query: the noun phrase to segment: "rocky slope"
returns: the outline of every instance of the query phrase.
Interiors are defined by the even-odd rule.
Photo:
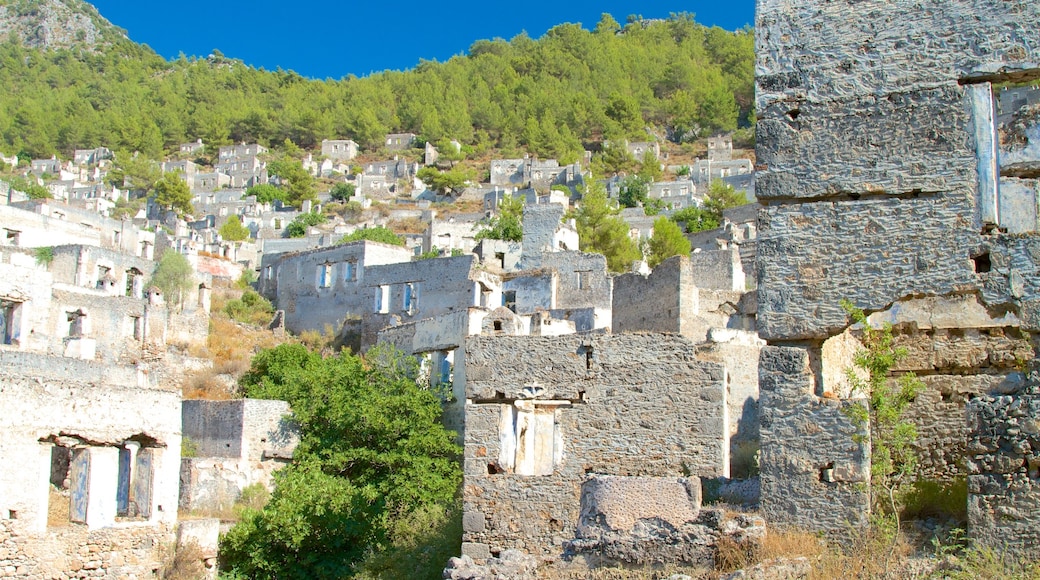
[[[102,17],[92,5],[81,0],[0,0],[0,41],[7,41],[14,36],[24,46],[43,49],[62,48],[78,48],[93,51],[105,45],[127,39],[126,33]]]

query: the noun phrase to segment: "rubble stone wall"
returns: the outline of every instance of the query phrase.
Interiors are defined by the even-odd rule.
[[[582,484],[590,474],[624,476],[682,477],[690,474],[712,477],[726,474],[728,455],[724,369],[718,364],[696,360],[693,343],[679,336],[654,334],[585,335],[550,337],[470,337],[466,343],[466,408],[463,553],[478,558],[512,548],[535,554],[561,554],[563,543],[573,538],[580,514]],[[543,458],[543,475],[517,474],[524,459],[524,436],[517,433],[512,417],[522,416],[526,409],[533,409],[528,429],[543,430],[533,450]]]
[[[36,537],[26,533],[19,528],[17,520],[0,518],[0,571],[4,578],[33,580],[44,579],[130,578],[153,578],[159,569],[166,550],[175,539],[169,526],[140,526],[120,528],[108,528],[88,531],[85,526],[72,525],[55,529],[45,537]]]
[[[1031,392],[1017,396],[988,396],[975,398],[968,405],[968,423],[969,433],[967,445],[970,454],[968,483],[969,499],[968,508],[969,528],[972,536],[977,542],[1002,550],[1010,550],[1035,560],[1040,557],[1040,396],[1034,388]],[[1035,386],[1037,378],[1033,375],[1032,380]]]

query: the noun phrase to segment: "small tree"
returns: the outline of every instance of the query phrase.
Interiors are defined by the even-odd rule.
[[[517,242],[522,241],[523,235],[522,219],[523,213],[524,199],[519,196],[505,196],[498,205],[498,214],[487,220],[482,230],[475,235],[475,240],[492,239],[504,240]]]
[[[243,225],[240,219],[237,215],[231,215],[221,227],[218,232],[223,239],[227,241],[242,241],[250,238],[250,230]]]
[[[169,303],[181,307],[186,294],[191,291],[194,285],[194,269],[184,256],[172,249],[167,249],[163,254],[151,280],[151,285],[157,286],[163,293]]]
[[[721,180],[713,180],[704,201],[704,207],[717,222],[721,224],[723,217],[723,211],[730,208],[748,204],[746,197],[743,193],[738,192],[730,185]]]
[[[619,182],[619,187],[618,200],[621,206],[627,208],[636,207],[642,204],[646,201],[649,190],[649,181],[637,175],[626,177]]]
[[[286,203],[288,195],[285,190],[271,184],[264,183],[253,186],[247,189],[244,194],[245,197],[251,196],[255,196],[258,203],[271,203],[276,200]]]
[[[305,237],[308,227],[316,226],[326,222],[327,218],[323,214],[313,212],[303,213],[296,216],[293,221],[289,223],[286,229],[288,237],[292,238]]]
[[[187,183],[176,174],[166,173],[154,185],[155,202],[164,209],[175,211],[180,218],[195,212],[194,208],[191,202],[192,196]]]
[[[686,233],[693,233],[710,230],[719,227],[720,223],[714,214],[703,208],[699,207],[687,207],[673,213],[669,218],[678,224],[683,224]]]
[[[330,190],[330,198],[337,201],[347,201],[356,193],[356,185],[349,183],[338,183]]]
[[[441,171],[433,167],[424,167],[418,171],[417,177],[430,188],[442,195],[460,195],[467,185],[476,179],[475,172],[468,168],[461,166],[456,166],[446,171]]]
[[[677,224],[668,218],[663,216],[656,219],[653,226],[654,232],[647,244],[648,250],[647,255],[648,264],[652,269],[669,257],[680,255],[689,256],[692,246]]]
[[[612,205],[602,184],[592,179],[585,190],[579,207],[570,214],[576,221],[580,244],[584,251],[604,254],[607,260],[608,268],[613,272],[626,272],[634,262],[641,259],[642,255],[636,243],[629,235],[630,228],[624,220],[618,216],[618,209]]]
[[[868,395],[868,406],[850,405],[845,410],[857,425],[868,427],[871,446],[871,485],[883,488],[886,502],[881,502],[875,497],[872,503],[895,519],[897,533],[900,525],[896,493],[901,485],[912,475],[917,463],[917,458],[914,446],[917,436],[916,426],[904,417],[906,411],[924,385],[912,372],[905,372],[897,378],[891,377],[891,369],[908,354],[905,348],[893,346],[892,326],[886,322],[880,329],[872,327],[863,311],[847,300],[842,300],[841,306],[862,329],[860,339],[865,348],[854,356],[854,367],[846,370],[846,375],[853,391]]]
[[[285,158],[268,163],[268,169],[270,174],[278,177],[287,183],[285,190],[286,194],[284,202],[297,207],[305,201],[313,201],[317,199],[317,192],[315,186],[315,178],[303,168],[301,162],[290,158]]]

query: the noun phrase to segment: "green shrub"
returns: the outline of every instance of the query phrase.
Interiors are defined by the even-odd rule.
[[[241,298],[229,300],[224,307],[224,312],[235,321],[247,324],[260,325],[267,324],[272,318],[274,311],[273,305],[268,300],[249,288],[243,293]]]

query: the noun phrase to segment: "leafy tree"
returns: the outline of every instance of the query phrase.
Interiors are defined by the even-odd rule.
[[[576,221],[580,244],[583,251],[603,254],[606,258],[609,270],[613,272],[627,272],[633,263],[641,259],[641,253],[636,243],[629,235],[629,227],[623,219],[618,216],[618,209],[612,206],[607,196],[604,186],[600,182],[592,181],[586,188],[579,206],[571,215]]]
[[[618,200],[622,207],[636,207],[644,203],[647,199],[649,188],[649,182],[640,176],[635,175],[623,178],[619,183],[619,187]]]
[[[648,182],[653,182],[660,181],[663,177],[663,173],[660,162],[653,150],[648,149],[644,154],[640,168],[638,172],[639,177]]]
[[[871,449],[871,485],[885,490],[884,501],[875,495],[872,502],[889,517],[894,518],[897,532],[899,527],[899,511],[897,491],[913,473],[918,461],[914,445],[917,438],[916,426],[905,417],[906,412],[925,385],[913,372],[905,372],[895,379],[891,377],[891,369],[907,355],[907,349],[893,345],[892,325],[886,323],[880,328],[873,328],[863,311],[847,300],[842,300],[841,306],[861,329],[860,340],[864,347],[854,356],[854,367],[846,370],[846,376],[854,393],[866,394],[869,406],[851,405],[844,409],[854,422],[867,428]],[[858,437],[856,441],[863,442],[864,437]]]
[[[714,214],[702,207],[691,206],[675,212],[669,216],[671,220],[678,224],[683,224],[685,232],[690,233],[711,230],[719,227],[720,223]]]
[[[169,173],[162,176],[154,185],[155,203],[164,209],[176,211],[179,217],[184,217],[191,214],[195,211],[191,202],[192,196],[187,184],[178,174]]]
[[[313,201],[317,199],[317,193],[314,177],[304,169],[300,161],[288,157],[268,163],[268,170],[270,174],[279,178],[288,184],[285,187],[285,203],[297,207],[305,201]]]
[[[173,249],[167,249],[163,254],[152,277],[150,284],[159,288],[169,304],[180,307],[183,303],[185,296],[194,288],[194,269],[185,257]]]
[[[236,215],[230,215],[218,231],[219,235],[226,241],[242,241],[250,238],[250,230],[242,224],[240,218]]]
[[[255,196],[258,203],[271,203],[276,200],[286,203],[288,198],[287,192],[283,189],[271,184],[264,183],[248,187],[244,193],[244,197]]]
[[[356,194],[356,186],[351,183],[338,183],[330,190],[330,198],[337,201],[346,201]]]
[[[498,212],[485,223],[483,229],[476,234],[475,240],[492,239],[512,241],[517,242],[522,241],[523,235],[522,219],[523,215],[524,198],[520,196],[505,196],[498,205]]]
[[[365,240],[384,243],[392,245],[403,246],[406,242],[391,230],[383,226],[359,229],[352,233],[344,236],[337,243],[342,244],[358,241]]]
[[[396,552],[395,559],[420,559],[422,547],[410,545],[417,526],[438,527],[446,524],[461,478],[454,435],[440,424],[441,404],[432,392],[417,386],[418,362],[389,347],[376,347],[363,359],[346,353],[325,358],[299,344],[286,344],[258,353],[241,381],[243,396],[286,400],[302,435],[291,465],[276,473],[276,488],[269,503],[260,511],[246,512],[243,520],[228,532],[220,546],[220,565],[234,578],[338,579],[353,576],[365,563],[365,557]],[[446,554],[426,554],[431,563],[423,575],[438,579]]]
[[[163,176],[159,166],[154,160],[138,154],[131,154],[118,151],[115,155],[115,163],[118,170],[109,176],[110,180],[121,178],[118,183],[113,183],[114,186],[139,191],[148,191],[153,190],[157,183]]]
[[[299,214],[287,225],[286,230],[288,237],[293,238],[305,237],[308,227],[313,227],[324,223],[328,220],[323,214],[313,212]]]
[[[33,181],[20,177],[9,179],[9,186],[13,189],[23,192],[29,199],[49,199],[53,197],[47,188]]]
[[[622,144],[615,144],[608,142],[604,146],[602,151],[597,155],[593,157],[592,166],[593,173],[600,175],[616,175],[634,172],[638,164],[636,160]]]
[[[748,204],[748,202],[744,194],[736,191],[732,186],[727,184],[721,180],[713,180],[704,201],[704,208],[715,218],[718,223],[722,223],[723,211],[730,208]]]
[[[416,176],[429,187],[442,195],[459,194],[472,182],[476,180],[476,173],[471,169],[460,166],[454,167],[446,171],[441,171],[433,166],[420,168]]]
[[[438,163],[442,161],[447,162],[450,167],[455,167],[456,163],[466,158],[466,152],[461,146],[457,146],[445,137],[436,142],[435,146],[438,152]]]
[[[648,250],[647,263],[652,269],[666,259],[676,255],[689,256],[692,246],[677,224],[668,218],[661,216],[654,221],[653,234],[647,244]]]

